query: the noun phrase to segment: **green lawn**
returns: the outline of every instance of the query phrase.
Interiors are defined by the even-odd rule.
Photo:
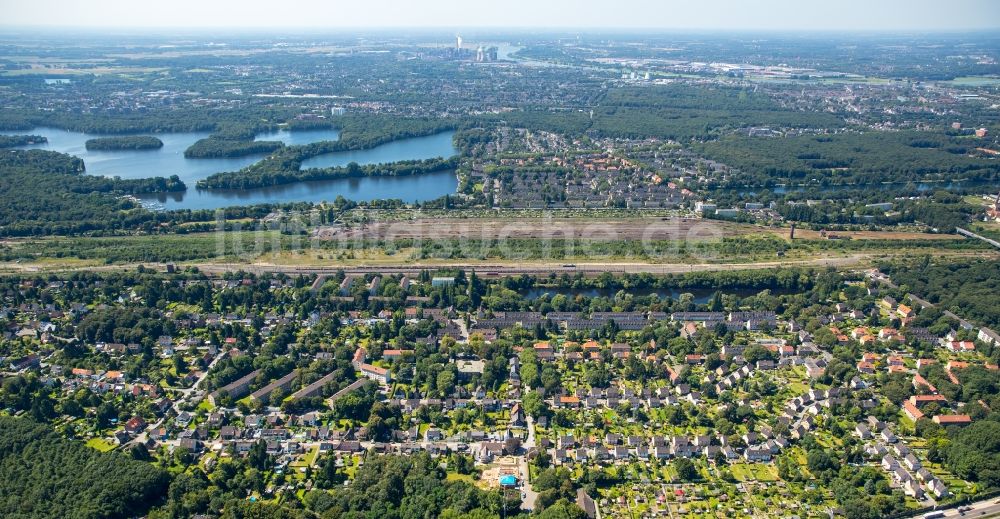
[[[309,453],[305,457],[305,466],[310,466],[314,464],[319,455],[319,448],[318,446],[311,449]]]
[[[476,480],[471,475],[467,475],[448,472],[446,476],[446,480],[450,482],[457,481],[464,481],[470,484],[475,484]]]
[[[86,443],[87,446],[95,449],[102,452],[107,452],[113,450],[116,446],[103,438],[96,437],[88,440]]]
[[[778,479],[776,467],[766,464],[758,464],[734,463],[729,466],[735,478],[740,481],[777,481]]]

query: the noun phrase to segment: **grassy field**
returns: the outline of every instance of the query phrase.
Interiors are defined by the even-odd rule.
[[[712,270],[729,268],[719,264],[774,266],[800,263],[839,267],[865,266],[885,257],[922,255],[997,255],[985,244],[948,235],[907,232],[856,231],[839,233],[850,240],[825,240],[814,231],[800,230],[794,241],[788,240],[786,229],[684,218],[530,219],[435,219],[381,223],[317,233],[313,236],[287,235],[274,231],[239,231],[138,236],[11,239],[0,242],[0,272],[35,272],[173,263],[193,266],[241,268],[346,268],[363,266],[480,267],[488,271],[492,265],[525,267],[543,271],[565,264],[593,264],[602,267],[633,265],[670,265],[694,269],[701,265],[713,265]],[[983,225],[983,232],[1000,232],[1000,227]]]
[[[457,481],[464,481],[470,484],[476,484],[476,479],[470,475],[459,474],[450,472],[446,476],[446,480],[450,482]]]
[[[996,222],[981,222],[970,225],[969,231],[970,230],[976,233],[991,239],[1000,240],[1000,223]]]
[[[610,217],[597,214],[591,217],[565,217],[561,214],[528,216],[461,217],[414,217],[410,219],[385,219],[340,227],[320,227],[315,234],[329,240],[354,240],[451,239],[458,238],[475,239],[508,238],[615,240],[684,240],[688,241],[715,240],[726,237],[757,235],[763,232],[785,239],[788,235],[788,228],[674,216],[658,217],[645,216],[623,217]],[[963,238],[956,235],[926,233],[908,230],[895,231],[838,231],[837,235],[860,240],[955,240]],[[819,231],[796,229],[796,237],[803,239],[821,239]]]
[[[740,481],[776,481],[779,479],[777,475],[777,469],[773,465],[754,463],[734,463],[729,466],[735,478]]]
[[[67,268],[80,267],[96,267],[104,264],[154,262],[179,262],[223,257],[240,258],[255,258],[271,250],[295,245],[288,237],[283,237],[276,231],[237,231],[221,233],[204,233],[102,237],[67,237],[16,239],[5,240],[0,247],[0,257],[4,260],[2,265],[13,268],[37,265],[40,269],[58,264]]]
[[[87,446],[102,452],[107,452],[113,450],[116,446],[103,438],[96,437],[88,440],[86,443]]]
[[[759,230],[754,226],[743,224],[693,218],[606,218],[602,217],[584,218],[422,218],[414,220],[370,223],[350,227],[325,229],[328,239],[351,240],[449,239],[456,238],[478,239],[501,238],[543,238],[566,239],[570,238],[611,241],[625,239],[673,240],[678,239],[694,240],[709,239],[750,234]]]

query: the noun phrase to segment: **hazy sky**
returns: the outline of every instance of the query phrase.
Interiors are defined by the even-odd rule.
[[[111,27],[276,27],[350,28],[371,27],[518,27],[649,28],[756,30],[933,30],[946,31],[1000,28],[1000,0],[346,0],[0,0],[0,25]]]

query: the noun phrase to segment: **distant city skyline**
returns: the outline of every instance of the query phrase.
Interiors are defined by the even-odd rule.
[[[84,2],[77,0],[0,0],[0,26],[122,28],[145,27],[172,28],[310,28],[314,29],[391,28],[502,28],[663,29],[774,31],[856,30],[861,31],[946,31],[1000,29],[1000,0],[841,0],[837,2],[802,0],[509,0],[501,2],[470,2],[462,0],[370,0],[363,2],[324,2],[320,0],[287,0],[280,2],[253,0],[183,0],[137,3],[133,0],[99,0]]]

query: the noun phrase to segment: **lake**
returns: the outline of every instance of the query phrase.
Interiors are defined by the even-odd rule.
[[[85,148],[85,140],[104,136],[44,127],[28,131],[0,132],[7,135],[28,134],[46,136],[48,144],[22,147],[51,150],[76,156],[84,160],[88,174],[113,177],[136,178],[177,175],[188,187],[187,192],[145,196],[141,199],[147,207],[162,209],[208,209],[250,204],[333,201],[339,195],[358,201],[398,198],[411,203],[435,199],[455,192],[458,182],[453,171],[407,177],[369,177],[307,182],[250,190],[199,190],[194,187],[197,181],[219,172],[235,171],[260,160],[264,154],[235,158],[187,159],[182,153],[193,143],[208,136],[211,132],[190,132],[153,134],[165,144],[158,150],[90,151]],[[457,152],[452,143],[453,131],[439,134],[396,141],[369,149],[330,153],[309,159],[304,167],[323,167],[327,165],[345,165],[350,162],[367,164],[454,156]],[[281,131],[258,134],[255,140],[279,140],[290,145],[300,145],[314,142],[339,139],[339,131],[323,130]]]
[[[273,132],[265,132],[256,135],[255,141],[280,141],[288,145],[304,145],[321,141],[336,141],[340,139],[340,134],[339,130],[333,129],[325,129],[323,130],[303,130],[295,131],[281,130]]]
[[[176,209],[208,209],[238,205],[252,205],[268,203],[307,202],[333,201],[339,195],[351,200],[400,199],[409,203],[435,199],[448,194],[453,194],[458,186],[454,171],[441,171],[421,175],[403,176],[368,177],[302,182],[249,190],[208,190],[190,189],[184,193],[165,193],[143,196],[143,203],[151,208]]]
[[[445,132],[434,135],[400,140],[387,143],[371,149],[346,151],[323,154],[304,160],[300,169],[336,167],[345,166],[351,162],[356,162],[361,165],[375,163],[395,162],[404,160],[421,159],[440,157],[450,157],[456,153],[452,143],[453,132]]]

